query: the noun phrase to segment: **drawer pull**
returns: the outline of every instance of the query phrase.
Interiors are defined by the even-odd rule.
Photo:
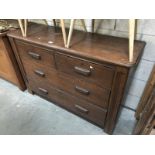
[[[42,88],[38,88],[38,90],[42,93],[46,95],[48,94],[48,91]]]
[[[89,76],[91,72],[90,70],[86,69],[76,66],[74,67],[75,71],[76,72],[85,76]]]
[[[77,87],[76,85],[75,90],[83,94],[88,95],[89,95],[90,92],[86,89],[82,88],[78,86]]]
[[[39,54],[32,52],[28,52],[29,55],[33,58],[39,60],[41,59],[41,56]]]
[[[39,70],[36,70],[34,71],[35,73],[36,74],[40,76],[43,77],[45,76],[44,72],[43,72]]]
[[[84,113],[88,113],[89,111],[86,109],[78,105],[75,105],[75,108]]]

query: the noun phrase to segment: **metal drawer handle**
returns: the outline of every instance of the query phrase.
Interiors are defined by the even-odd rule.
[[[76,72],[85,76],[89,76],[91,72],[90,70],[86,69],[76,66],[74,68],[75,72]]]
[[[42,77],[45,77],[45,73],[39,70],[35,70],[34,73]]]
[[[46,95],[48,94],[48,91],[42,88],[38,88],[38,90],[42,93]]]
[[[75,105],[75,108],[84,113],[88,113],[89,111],[86,109],[78,105]]]
[[[76,85],[75,90],[85,95],[89,95],[90,94],[89,90],[82,88],[78,86],[77,87]]]
[[[41,59],[41,56],[39,54],[32,52],[28,52],[29,55],[33,58],[39,60]]]

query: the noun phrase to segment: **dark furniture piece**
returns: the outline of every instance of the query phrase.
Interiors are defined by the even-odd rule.
[[[136,111],[135,116],[138,120],[138,122],[134,130],[133,134],[138,134],[147,135],[154,132],[153,130],[155,130],[154,128],[155,126],[155,64],[154,67],[152,71],[151,75],[148,81],[144,91],[141,99]]]
[[[114,128],[121,101],[122,100],[129,73],[133,67],[137,63],[146,43],[139,41],[135,41],[134,59],[131,64],[128,60],[128,39],[116,37],[87,33],[75,30],[72,39],[72,45],[70,49],[64,48],[63,40],[61,30],[58,31],[61,33],[54,33],[54,28],[36,24],[29,26],[28,36],[27,38],[23,38],[20,31],[15,31],[8,34],[12,46],[22,73],[29,91],[29,92],[37,94],[44,98],[54,102],[58,105],[63,107],[72,112],[94,123],[104,129],[105,132],[111,134]]]
[[[16,60],[10,44],[8,39],[6,35],[7,32],[2,32],[4,33],[0,33],[0,77],[18,86],[21,90],[25,90],[26,88],[25,84],[20,71]]]

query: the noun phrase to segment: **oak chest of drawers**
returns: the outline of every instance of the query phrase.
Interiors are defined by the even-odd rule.
[[[20,71],[16,60],[10,44],[8,39],[6,35],[6,32],[2,32],[4,33],[0,33],[0,78],[2,78],[18,86],[21,90],[25,90],[26,88],[25,84]]]
[[[128,40],[121,38],[86,33],[78,31],[74,31],[73,38],[72,47],[69,49],[63,47],[62,33],[54,33],[53,27],[48,27],[35,24],[29,27],[29,33],[27,38],[22,38],[20,31],[13,32],[8,34],[12,46],[22,73],[29,91],[53,102],[103,128],[105,132],[111,134],[114,128],[119,109],[128,77],[129,73],[133,67],[138,61],[145,45],[145,42],[135,41],[134,61],[131,63],[128,62]]]

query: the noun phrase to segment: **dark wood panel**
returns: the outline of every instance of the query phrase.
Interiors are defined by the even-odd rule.
[[[0,37],[0,77],[4,78],[5,79],[18,86],[21,90],[25,90],[26,88],[25,84],[17,63],[13,52],[8,39],[6,36],[6,34],[1,34]]]
[[[61,71],[69,74],[70,75],[74,75],[72,76],[77,77],[83,80],[92,82],[100,86],[101,87],[107,88],[111,89],[113,79],[115,71],[115,68],[111,66],[101,65],[103,64],[98,64],[85,60],[80,59],[76,57],[72,57],[67,55],[60,54],[56,54],[55,57],[56,61],[57,69]]]
[[[15,83],[16,85],[17,83],[17,78],[15,77],[13,68],[10,63],[9,58],[7,55],[5,46],[3,41],[1,37],[0,40],[0,76],[9,80]]]
[[[117,120],[118,112],[120,108],[121,103],[123,98],[125,86],[128,78],[128,74],[129,72],[126,68],[118,67],[117,66],[117,71],[115,75],[114,81],[112,89],[112,91],[109,103],[109,107],[106,119],[105,129],[104,129],[106,133],[112,134],[113,130],[114,130],[115,124]]]
[[[67,93],[60,90],[56,89],[55,88],[51,86],[46,86],[45,88],[45,85],[41,83],[39,85],[34,82],[36,81],[30,81],[30,85],[29,85],[32,91],[45,98],[47,98],[52,101],[57,103],[58,105],[62,106],[67,109],[82,117],[83,117],[93,122],[101,127],[104,127],[104,122],[106,115],[106,110],[103,110],[103,109],[96,106],[78,98],[74,97],[71,95],[67,94]]]
[[[97,105],[103,108],[107,108],[108,107],[108,103],[110,92],[110,91],[97,86],[95,84],[86,82],[78,79],[79,78],[74,77],[73,79],[72,77],[62,73],[60,73],[55,70],[51,68],[47,68],[47,66],[39,65],[34,65],[30,66],[26,61],[23,61],[24,66],[27,76],[28,80],[30,81],[31,79],[36,80],[38,84],[40,83],[44,83],[45,87],[46,86],[50,84],[58,88],[82,99],[84,99]]]
[[[32,44],[27,44],[17,40],[16,43],[19,53],[19,54],[21,58],[22,59],[32,64],[35,63],[43,64],[47,66],[55,68],[55,64],[53,55],[53,51],[51,50],[46,50],[48,49],[39,48],[38,46],[30,45]]]

